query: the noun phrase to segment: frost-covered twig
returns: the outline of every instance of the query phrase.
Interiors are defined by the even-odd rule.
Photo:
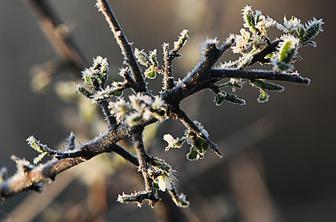
[[[127,38],[125,34],[121,28],[116,18],[108,0],[98,0],[96,5],[98,9],[104,16],[119,46],[124,57],[126,63],[128,64],[131,71],[135,80],[136,85],[135,87],[136,91],[146,91],[146,87],[143,76],[141,72],[140,68],[134,56],[133,50],[131,44],[129,43]]]
[[[299,75],[294,66],[299,57],[299,50],[304,46],[317,44],[312,40],[322,29],[322,20],[314,19],[304,25],[301,21],[294,17],[289,20],[285,18],[283,24],[279,23],[248,6],[243,9],[244,28],[240,30],[240,35],[231,35],[222,43],[216,39],[209,39],[205,41],[201,50],[201,59],[194,67],[182,80],[175,81],[171,66],[174,58],[181,56],[178,52],[186,43],[189,37],[186,30],[182,31],[173,48],[169,49],[168,43],[163,45],[163,61],[161,66],[157,54],[157,50],[153,50],[147,53],[143,50],[133,49],[119,25],[107,0],[97,0],[97,8],[103,14],[113,33],[124,57],[124,62],[129,68],[122,68],[119,74],[123,80],[119,82],[115,81],[107,84],[108,72],[108,64],[107,59],[99,56],[93,60],[93,65],[82,72],[83,84],[77,88],[83,95],[101,107],[109,128],[91,141],[75,147],[73,135],[68,145],[69,149],[64,151],[50,148],[36,140],[29,139],[29,145],[40,153],[32,165],[27,161],[15,158],[18,169],[17,173],[8,178],[5,173],[0,173],[0,198],[6,198],[26,190],[40,190],[46,182],[54,179],[57,174],[104,152],[113,152],[119,154],[129,162],[137,166],[143,177],[146,190],[132,193],[119,195],[118,201],[122,203],[137,202],[140,206],[144,200],[148,200],[152,207],[158,200],[158,195],[160,191],[169,193],[176,205],[180,207],[187,207],[189,203],[184,194],[178,194],[176,188],[176,174],[172,167],[164,160],[147,155],[143,142],[142,135],[145,127],[156,122],[162,122],[169,118],[180,120],[186,128],[184,135],[178,139],[167,133],[164,138],[168,144],[166,150],[179,149],[185,144],[189,145],[189,151],[186,156],[188,160],[194,161],[203,158],[210,147],[218,156],[222,156],[217,146],[209,139],[209,135],[200,122],[191,119],[180,107],[182,100],[204,89],[210,89],[216,94],[214,100],[217,105],[221,105],[224,101],[240,105],[245,105],[246,101],[238,96],[237,92],[245,86],[252,86],[259,91],[258,102],[267,102],[270,96],[269,92],[279,92],[284,90],[283,86],[268,80],[276,81],[291,82],[308,85],[310,80]],[[161,91],[155,96],[146,86],[147,80],[156,78],[158,74],[162,74],[163,84]],[[231,48],[233,53],[239,54],[239,58],[235,61],[230,61],[218,66],[215,65],[222,55]],[[137,157],[116,144],[120,141],[132,137]],[[273,39],[268,35],[268,31],[272,26],[284,32],[281,37]],[[248,70],[256,61],[271,68],[260,70]],[[46,155],[52,159],[43,164],[36,164]],[[131,95],[127,96],[122,92],[129,88],[133,88]],[[139,64],[145,67],[145,72],[141,71]]]

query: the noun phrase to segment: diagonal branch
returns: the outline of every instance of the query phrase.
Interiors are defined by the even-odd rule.
[[[206,136],[200,128],[196,125],[194,121],[192,121],[184,111],[178,108],[179,109],[176,109],[172,110],[172,113],[176,115],[176,118],[179,119],[186,128],[192,131],[203,138],[206,141],[209,146],[216,154],[217,155],[222,158],[223,156],[219,150],[218,151],[217,145],[210,140],[207,135]]]
[[[17,173],[8,178],[3,175],[0,169],[0,198],[6,198],[27,190],[40,190],[41,186],[53,179],[61,172],[88,160],[93,157],[105,152],[114,152],[120,155],[133,164],[138,166],[144,177],[146,190],[140,193],[137,198],[141,199],[146,198],[151,200],[153,206],[157,198],[152,180],[147,170],[149,166],[154,166],[152,158],[146,155],[142,139],[142,135],[144,127],[158,121],[157,117],[147,116],[140,121],[133,124],[125,123],[121,123],[113,129],[111,128],[94,139],[73,149],[65,151],[57,151],[47,154],[55,154],[53,159],[43,164],[36,166],[31,165],[28,161],[20,160],[16,158],[18,169]],[[215,82],[228,78],[235,78],[251,80],[260,79],[285,81],[305,84],[309,84],[309,79],[302,77],[295,73],[290,74],[286,73],[279,73],[271,71],[255,70],[213,69],[213,67],[226,50],[233,44],[234,39],[232,36],[221,46],[217,48],[217,40],[207,40],[202,52],[202,58],[185,78],[172,88],[160,92],[160,99],[147,105],[162,107],[165,106],[191,131],[204,139],[216,153],[221,156],[215,144],[209,140],[208,136],[179,107],[182,100],[196,92],[206,88],[211,88]],[[98,0],[97,4],[99,11],[103,14],[111,29],[123,54],[137,84],[132,88],[138,92],[146,92],[146,85],[143,76],[134,56],[132,48],[114,15],[108,0]],[[125,139],[130,137],[134,138],[135,148],[137,152],[137,158],[128,152],[128,151],[117,145],[118,141]],[[253,58],[252,63],[258,62],[265,62],[265,56],[277,49],[279,43],[273,42],[268,47]],[[42,8],[41,15],[48,31],[53,30],[57,26],[52,22],[53,14],[42,11],[48,8]],[[71,41],[64,39],[59,43],[71,48]],[[41,0],[30,0],[31,2],[45,6],[45,2]],[[105,104],[103,107],[103,112],[108,113],[108,109]],[[168,69],[167,76],[172,75]],[[65,52],[65,57],[71,55]],[[77,61],[75,56],[72,60]],[[133,194],[128,197],[134,197]],[[168,114],[164,111],[164,115]]]
[[[46,0],[26,0],[31,6],[35,12],[38,17],[40,26],[44,33],[55,50],[60,55],[71,63],[74,68],[78,71],[80,71],[87,66],[87,62],[77,46],[69,34],[62,35],[57,32],[57,29],[64,25],[56,14],[52,9]]]
[[[234,37],[230,36],[223,45],[218,48],[216,39],[206,41],[203,48],[202,57],[200,61],[196,65],[190,73],[183,79],[181,83],[173,88],[171,92],[174,96],[172,101],[168,101],[169,98],[165,97],[163,98],[169,103],[173,103],[178,104],[181,100],[187,96],[189,91],[193,90],[199,84],[200,80],[204,78],[204,77],[215,64],[218,60],[223,54],[234,42]],[[170,98],[169,91],[168,93],[167,93]]]
[[[108,1],[109,0],[98,0],[96,6],[97,4],[98,9],[104,16],[114,36],[129,67],[137,84],[136,89],[134,90],[141,92],[146,91],[146,87],[143,75],[142,74],[139,66],[135,58],[131,44],[129,43],[127,38],[125,34],[121,28],[119,23],[116,18],[112,9]]]
[[[45,183],[54,180],[57,175],[66,170],[73,167],[94,157],[94,155],[87,154],[79,157],[59,159],[53,159],[44,164],[39,165],[34,167],[25,167],[25,171],[21,172],[18,171],[18,173],[9,178],[5,178],[5,179],[0,185],[0,199],[4,199],[27,190],[36,190],[36,187],[41,187]],[[105,152],[115,152],[121,156],[128,161],[136,165],[139,163],[136,157],[135,157],[120,146],[116,144],[113,144],[106,149]]]
[[[250,66],[256,63],[256,62],[265,63],[269,62],[269,59],[266,59],[265,57],[270,54],[276,51],[278,46],[279,46],[280,42],[282,42],[282,40],[275,40],[275,41],[269,44],[265,49],[253,56],[253,58],[250,63],[249,66]]]

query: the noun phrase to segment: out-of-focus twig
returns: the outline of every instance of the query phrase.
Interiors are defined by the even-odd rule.
[[[243,220],[247,222],[271,222],[276,221],[271,199],[268,191],[264,181],[256,165],[256,161],[246,155],[243,155],[238,158],[231,161],[230,164],[230,180],[232,184],[233,193],[235,194],[240,210],[243,216]]]
[[[44,33],[55,50],[61,57],[67,61],[71,62],[73,69],[74,67],[77,71],[81,71],[88,64],[84,57],[70,35],[61,27],[66,27],[54,11],[46,0],[26,0],[35,12],[39,20],[40,26]],[[80,75],[80,73],[77,74]]]

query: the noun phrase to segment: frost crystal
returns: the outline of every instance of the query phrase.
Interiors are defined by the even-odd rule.
[[[233,53],[237,53],[241,54],[245,53],[250,47],[252,45],[248,42],[250,42],[250,37],[251,37],[250,33],[245,30],[246,29],[241,29],[240,31],[240,35],[236,35],[236,38],[235,45],[231,46]]]

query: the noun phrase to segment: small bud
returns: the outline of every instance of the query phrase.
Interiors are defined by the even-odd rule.
[[[151,79],[155,79],[158,73],[158,68],[152,65],[150,66],[148,66],[150,67],[146,69],[144,73],[146,78]]]
[[[168,172],[170,173],[165,173],[161,175],[157,178],[158,182],[158,186],[161,191],[165,192],[167,190],[171,190],[174,186],[177,180],[173,173],[174,172]]]
[[[125,119],[128,113],[130,108],[128,103],[122,98],[120,99],[119,99],[115,102],[110,102],[108,108],[110,109],[110,113],[116,117],[117,123],[122,123]]]
[[[44,153],[41,153],[36,157],[33,159],[33,162],[35,165],[42,161],[43,158],[47,155],[49,154],[46,152],[42,152]]]
[[[143,65],[144,67],[148,67],[150,64],[148,57],[148,55],[143,51],[145,50],[140,50],[136,48],[135,49],[134,54],[139,64]]]
[[[81,72],[82,74],[82,80],[83,78],[85,84],[88,86],[92,87],[94,85],[95,81],[99,84],[104,84],[107,78],[107,74],[109,67],[109,63],[108,65],[107,59],[100,56],[99,56],[93,59],[93,65],[90,67],[85,69]]]
[[[254,13],[252,10],[252,8],[250,6],[246,5],[242,10],[242,15],[244,22],[244,27],[248,28],[250,31],[254,33],[257,32],[255,20]]]
[[[188,30],[184,29],[180,34],[177,41],[174,42],[174,47],[173,51],[176,53],[186,44],[188,39],[189,39]]]
[[[297,56],[299,44],[299,39],[298,39],[293,36],[289,35],[285,35],[280,38],[284,41],[279,44],[278,52],[272,62],[276,71],[285,71],[293,69],[293,65],[292,64]]]
[[[33,136],[31,136],[26,139],[28,145],[36,151],[40,153],[42,153],[46,151],[45,147],[43,147],[45,146],[41,144],[40,141],[39,141]]]
[[[150,50],[148,58],[150,63],[154,66],[157,67],[159,66],[157,55],[157,50],[155,49],[151,51]]]
[[[100,56],[99,56],[93,59],[93,69],[98,70],[100,80],[101,79],[105,79],[107,75],[107,73],[109,69],[109,65],[107,59],[108,58],[104,58]]]
[[[34,157],[33,163],[36,164],[40,162],[46,155],[48,155],[51,151],[47,146],[41,143],[33,136],[31,136],[26,139],[28,145],[32,148],[39,153],[40,153],[35,159]]]
[[[241,29],[240,31],[240,35],[236,35],[235,38],[235,44],[231,46],[232,52],[234,53],[243,54],[247,52],[247,51],[251,49],[251,41],[250,43],[251,35],[249,31],[248,33],[245,29]]]

